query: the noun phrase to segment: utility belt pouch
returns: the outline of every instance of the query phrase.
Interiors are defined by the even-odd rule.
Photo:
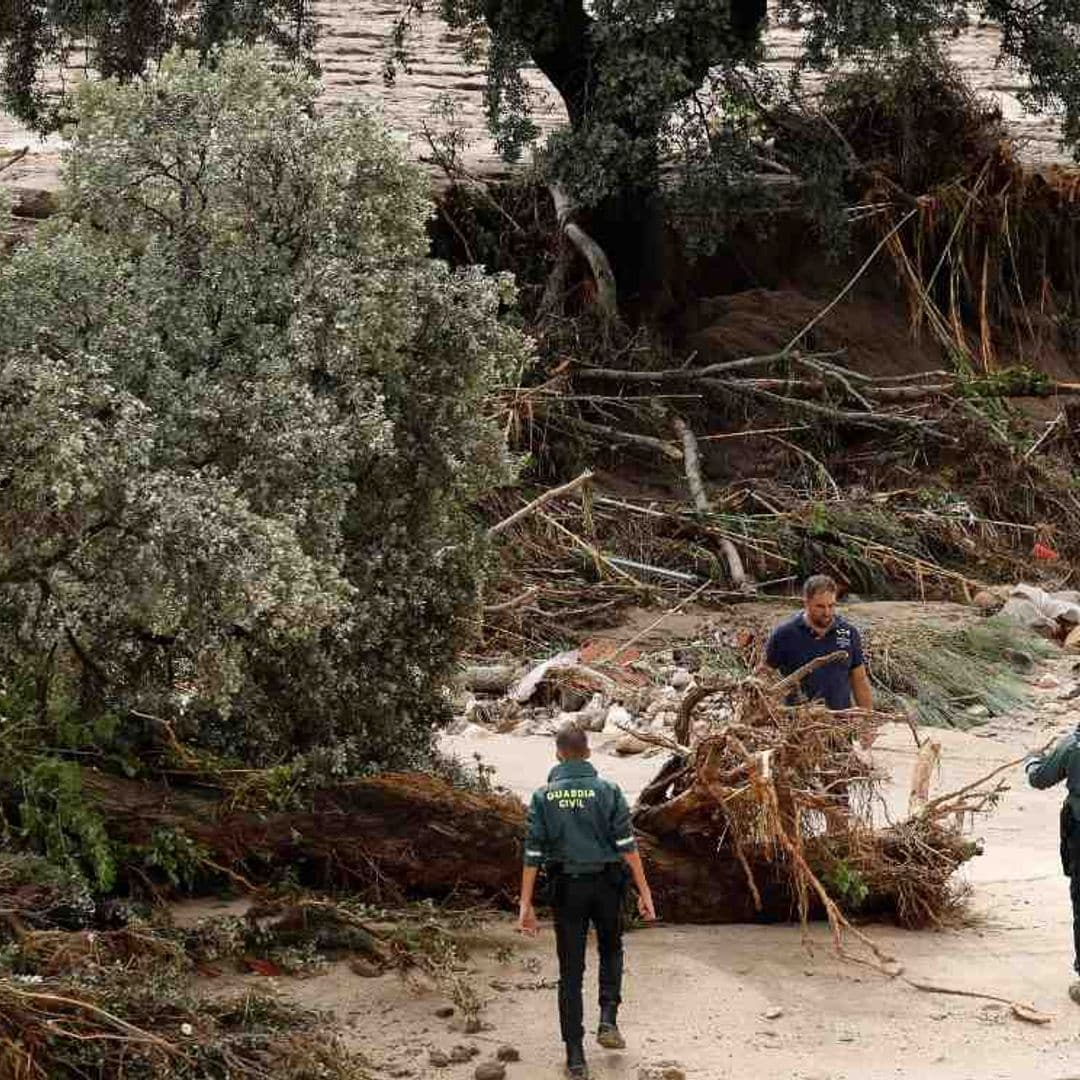
[[[556,897],[558,882],[562,875],[563,864],[559,862],[547,862],[540,868],[535,889],[535,902],[540,906],[554,907],[557,901]]]

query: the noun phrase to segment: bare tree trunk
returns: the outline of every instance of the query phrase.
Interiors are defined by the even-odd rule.
[[[687,481],[696,510],[703,514],[709,512],[709,505],[701,472],[698,444],[693,432],[683,419],[676,416],[673,421],[674,426],[682,441],[684,465]],[[735,545],[727,537],[720,537],[719,543],[727,563],[730,576],[735,588],[741,590],[751,590],[753,585],[748,578]]]
[[[618,313],[616,281],[607,255],[602,247],[571,218],[576,209],[560,185],[551,183],[549,189],[554,202],[558,221],[563,233],[588,263],[596,285],[598,306],[605,315],[615,319]]]

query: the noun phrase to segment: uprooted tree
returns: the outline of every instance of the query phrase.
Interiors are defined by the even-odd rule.
[[[321,775],[344,775],[367,765],[423,761],[444,708],[443,683],[468,632],[483,566],[483,538],[467,511],[474,493],[509,475],[501,432],[485,410],[486,394],[527,357],[523,339],[498,318],[509,284],[474,270],[454,272],[427,257],[425,181],[373,119],[359,112],[328,121],[314,116],[315,82],[298,67],[277,67],[259,52],[224,50],[212,71],[190,55],[171,54],[151,81],[87,83],[76,96],[80,124],[64,163],[64,213],[0,267],[0,713],[6,718],[4,768],[30,767],[36,748],[50,747],[64,757],[138,769],[149,754],[181,742],[223,763],[284,766],[297,760]],[[57,801],[62,783],[47,770],[37,777]]]

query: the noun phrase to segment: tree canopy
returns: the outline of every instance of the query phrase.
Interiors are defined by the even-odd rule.
[[[150,80],[85,82],[74,95],[79,121],[63,166],[63,213],[0,267],[0,697],[20,698],[33,724],[77,716],[82,731],[132,739],[154,717],[208,750],[249,763],[277,763],[297,753],[319,756],[325,769],[353,770],[368,762],[405,763],[423,755],[442,709],[445,680],[473,616],[482,565],[482,539],[467,511],[471,497],[509,474],[501,432],[484,407],[487,395],[526,360],[525,340],[499,320],[510,286],[475,269],[455,272],[427,257],[425,180],[375,119],[359,111],[325,120],[314,115],[316,82],[297,66],[272,66],[265,55],[229,47],[207,68],[192,54],[169,53]]]

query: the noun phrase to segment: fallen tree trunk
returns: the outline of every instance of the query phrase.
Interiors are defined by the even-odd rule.
[[[105,819],[111,838],[133,845],[146,845],[158,828],[179,829],[209,852],[207,865],[221,867],[255,884],[269,879],[291,866],[303,882],[326,887],[346,887],[386,899],[450,895],[508,902],[518,894],[525,817],[523,804],[515,797],[467,792],[429,775],[411,773],[387,774],[315,792],[303,809],[278,812],[256,812],[231,807],[228,794],[220,791],[178,788],[88,771],[84,772],[84,789]]]

